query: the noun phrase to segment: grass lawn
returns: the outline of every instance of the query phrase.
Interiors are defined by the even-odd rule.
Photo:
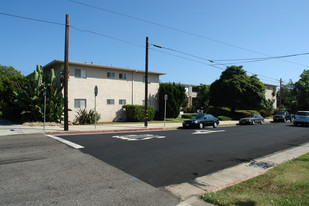
[[[201,198],[207,202],[217,205],[224,206],[261,206],[276,205],[284,206],[288,205],[293,206],[302,206],[309,205],[309,153],[308,153],[295,159],[279,165],[262,175],[219,191],[202,195]]]

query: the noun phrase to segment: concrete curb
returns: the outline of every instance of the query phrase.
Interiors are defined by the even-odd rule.
[[[201,177],[195,179],[184,183],[172,185],[164,187],[174,195],[185,201],[182,203],[186,203],[188,199],[199,201],[198,197],[203,194],[217,191],[233,185],[237,184],[265,173],[270,169],[277,165],[293,159],[308,152],[309,152],[309,142],[301,145],[294,147],[258,158],[247,163],[242,163],[238,165],[218,171],[214,173]],[[184,206],[190,205],[191,204],[178,204]],[[268,167],[264,168],[265,164]],[[208,206],[212,204],[207,203]]]
[[[124,132],[128,132],[145,131],[158,131],[165,130],[162,128],[147,128],[143,129],[124,129],[106,130],[98,130],[80,131],[63,131],[49,132],[44,133],[46,134],[86,134],[103,133],[111,133]]]

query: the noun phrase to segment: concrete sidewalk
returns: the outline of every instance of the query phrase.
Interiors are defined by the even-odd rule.
[[[95,127],[94,125],[69,125],[69,131],[64,131],[64,125],[53,126],[49,126],[46,122],[45,131],[43,129],[43,123],[39,126],[26,126],[19,124],[12,124],[6,123],[2,120],[0,123],[0,136],[6,135],[25,134],[35,134],[39,133],[54,134],[65,134],[88,133],[103,133],[122,132],[158,130],[165,130],[176,129],[182,127],[182,122],[176,123],[169,123],[167,122],[164,126],[164,123],[149,123],[146,129],[143,123],[120,123],[100,124]],[[238,124],[238,121],[220,121],[219,127],[234,126]],[[265,123],[268,123],[272,120],[268,119],[265,119]]]

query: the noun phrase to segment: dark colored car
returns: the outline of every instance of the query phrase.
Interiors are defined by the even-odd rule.
[[[253,125],[257,123],[262,124],[264,123],[264,119],[261,115],[257,114],[249,114],[248,116],[239,120],[239,124],[243,125],[245,124],[249,124]]]
[[[289,114],[289,112],[281,112],[277,113],[273,118],[273,121],[276,122],[280,121],[287,122],[285,121],[290,120],[292,123],[293,119],[293,115]]]
[[[309,125],[309,111],[298,111],[295,115],[295,117],[293,121],[294,126],[301,125]]]
[[[215,128],[217,127],[219,123],[219,119],[210,114],[199,114],[194,116],[193,115],[192,119],[184,121],[183,124],[183,128],[191,128],[193,127],[202,129],[203,128],[206,126],[213,126]]]

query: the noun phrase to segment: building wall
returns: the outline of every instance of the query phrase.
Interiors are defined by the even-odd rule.
[[[278,108],[277,107],[277,99],[275,94],[274,98],[272,95],[273,91],[273,89],[276,89],[276,86],[272,85],[264,84],[265,88],[265,96],[266,100],[275,100],[273,106],[274,109]]]
[[[86,99],[86,108],[89,112],[90,109],[94,110],[95,102],[94,89],[96,85],[98,88],[98,94],[96,98],[96,110],[101,116],[100,122],[123,121],[125,120],[125,115],[120,111],[123,105],[119,104],[119,100],[126,100],[126,104],[144,105],[145,93],[144,72],[140,71],[136,72],[121,70],[106,69],[89,67],[73,66],[69,65],[68,103],[68,107],[73,111],[69,111],[69,121],[73,121],[79,108],[74,108],[74,99]],[[149,74],[148,94],[148,98],[150,101],[150,106],[154,106],[155,110],[159,109],[158,101],[159,79],[159,75],[153,74]],[[79,78],[75,77],[75,69],[82,69],[87,71],[87,78]],[[115,73],[115,78],[111,79],[106,76],[109,71]],[[126,74],[126,79],[119,79],[119,73]],[[107,99],[113,99],[115,104],[107,104]],[[58,74],[64,66],[60,66],[55,69]]]

